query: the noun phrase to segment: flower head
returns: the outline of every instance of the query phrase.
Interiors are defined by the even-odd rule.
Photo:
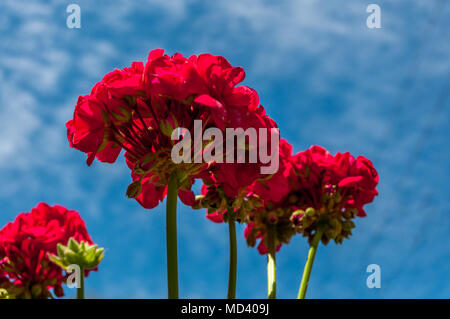
[[[56,296],[64,296],[62,286],[65,276],[60,267],[49,261],[48,253],[55,254],[59,243],[66,244],[71,237],[78,240],[93,244],[85,225],[78,212],[69,210],[62,206],[56,205],[52,207],[44,203],[39,203],[31,212],[19,214],[14,221],[9,223],[0,230],[0,270],[8,279],[12,285],[14,295],[20,298],[46,298],[50,296],[50,292],[52,288]]]
[[[262,254],[266,251],[264,242],[267,226],[275,223],[276,244],[288,243],[291,237],[298,233],[304,234],[311,241],[319,226],[323,231],[322,242],[326,244],[332,239],[337,243],[342,243],[343,239],[351,236],[351,229],[355,226],[352,220],[355,216],[365,217],[364,205],[371,202],[378,193],[376,188],[379,178],[377,173],[372,164],[367,158],[360,156],[355,159],[350,153],[338,153],[334,156],[321,146],[313,146],[307,150],[291,156],[291,149],[285,147],[284,155],[280,161],[280,170],[268,179],[255,182],[252,186],[253,194],[258,196],[262,202],[261,208],[255,210],[248,215],[247,226],[245,236],[249,245],[253,247],[260,238],[258,249]]]
[[[150,52],[146,63],[134,62],[131,67],[109,73],[100,82],[96,84],[89,95],[80,97],[76,106],[73,119],[66,123],[70,145],[88,154],[88,165],[96,158],[104,162],[114,162],[123,148],[127,164],[130,169],[133,182],[127,190],[127,195],[135,199],[146,208],[152,208],[165,198],[168,180],[175,170],[178,174],[179,197],[190,206],[194,203],[194,196],[190,189],[195,180],[210,174],[208,170],[215,161],[205,161],[202,155],[204,148],[210,141],[201,141],[201,149],[199,153],[192,152],[182,155],[193,159],[179,163],[173,162],[172,153],[175,143],[172,135],[177,128],[185,129],[178,137],[182,140],[195,135],[197,129],[202,135],[209,128],[217,128],[223,131],[227,128],[244,127],[277,127],[260,106],[257,93],[252,89],[245,86],[237,86],[246,76],[242,68],[233,66],[223,57],[204,54],[187,58],[178,53],[171,56],[166,55],[162,49],[157,49]],[[252,175],[246,183],[250,185],[253,181]],[[199,129],[195,126],[198,121],[202,121]]]
[[[366,216],[364,205],[371,202],[378,193],[376,187],[379,180],[378,174],[369,160],[363,156],[359,156],[355,159],[350,153],[338,153],[333,156],[323,148],[318,146],[314,146],[309,149],[294,156],[293,162],[295,174],[291,174],[291,181],[295,186],[292,194],[297,199],[292,205],[297,209],[292,219],[298,231],[312,240],[313,234],[320,226],[323,231],[322,242],[326,245],[331,239],[338,243],[342,243],[343,239],[349,237],[352,233],[351,229],[355,227],[352,218]]]

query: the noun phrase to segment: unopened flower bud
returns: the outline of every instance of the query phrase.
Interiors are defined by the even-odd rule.
[[[352,217],[352,215],[350,211],[349,210],[345,210],[342,214],[342,216],[346,219],[351,219]]]
[[[265,206],[267,210],[272,210],[274,207],[272,202],[268,202],[264,204],[266,205]]]
[[[193,205],[192,206],[193,209],[197,209],[206,208],[205,197],[204,195],[196,195],[195,198],[195,204]]]
[[[336,235],[333,229],[329,228],[327,228],[324,233],[324,237],[326,237],[330,240],[335,238],[336,236]]]
[[[37,296],[35,297],[41,296],[42,292],[42,290],[43,290],[41,285],[37,284],[36,284],[32,286],[31,291],[32,296]]]
[[[142,186],[141,181],[135,181],[129,185],[127,189],[126,194],[128,198],[135,198],[140,194],[142,190]]]
[[[355,227],[355,225],[353,221],[349,220],[347,222],[346,220],[343,224],[343,228],[345,231],[349,231]]]
[[[270,211],[267,216],[269,223],[273,224],[277,223],[278,219],[278,217],[276,211]]]
[[[58,255],[49,254],[49,258],[50,260],[64,269],[67,269],[68,265],[76,264],[84,269],[92,269],[98,266],[103,258],[104,254],[104,248],[98,248],[96,244],[91,245],[85,241],[78,243],[74,238],[70,238],[67,247],[59,243],[57,249]]]
[[[170,121],[166,120],[161,120],[159,123],[159,125],[161,132],[165,135],[170,138],[171,137],[173,132],[175,128],[171,125]]]
[[[297,210],[292,214],[290,219],[292,223],[296,226],[298,226],[300,225],[302,221],[302,217],[304,216],[304,211],[300,210]]]
[[[11,297],[6,289],[2,288],[0,288],[0,299],[11,299]]]
[[[302,216],[306,213],[302,210],[297,210],[293,212],[292,215],[293,216]]]
[[[310,207],[308,207],[305,212],[305,215],[309,217],[312,217],[315,213],[315,212],[314,208]]]

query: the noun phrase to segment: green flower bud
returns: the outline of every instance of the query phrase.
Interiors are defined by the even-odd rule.
[[[275,211],[270,211],[267,216],[268,222],[272,224],[276,224],[278,220],[277,212]]]
[[[142,190],[142,186],[141,181],[135,181],[129,185],[127,189],[126,194],[128,198],[135,198],[140,194]]]
[[[78,243],[74,238],[70,238],[67,245],[67,246],[58,243],[57,250],[58,255],[49,254],[49,260],[66,270],[69,265],[75,264],[85,269],[92,269],[98,266],[103,258],[104,254],[104,248],[98,248],[96,244],[90,245],[89,243],[85,242]]]
[[[313,216],[315,213],[315,212],[314,208],[310,207],[308,207],[305,212],[305,215],[309,217]]]
[[[6,289],[2,288],[0,288],[0,299],[11,299],[11,297]]]
[[[71,237],[68,242],[68,244],[67,248],[61,248],[67,253],[71,252],[69,251],[72,250],[74,252],[78,253],[79,252],[81,247],[80,246],[78,242],[73,238]]]
[[[137,165],[133,168],[134,173],[136,173],[138,175],[144,175],[145,173],[145,171]]]
[[[42,292],[42,286],[38,284],[36,284],[32,286],[31,291],[31,295],[34,296],[38,297],[41,296]]]
[[[325,236],[323,236],[328,238],[328,240],[334,239],[336,236],[336,235],[333,229],[328,228],[324,233]]]
[[[159,122],[159,126],[160,128],[162,133],[168,137],[170,138],[172,135],[172,131],[173,133],[174,128],[171,124],[170,121],[166,120],[162,120]]]
[[[355,227],[355,225],[353,221],[349,220],[347,222],[346,220],[343,224],[343,228],[345,231],[349,231]]]

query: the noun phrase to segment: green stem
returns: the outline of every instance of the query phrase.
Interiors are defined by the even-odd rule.
[[[170,177],[168,186],[166,204],[166,234],[167,256],[167,265],[168,287],[168,299],[178,299],[178,273],[177,250],[177,218],[176,214],[177,206],[178,181],[176,171],[174,171]]]
[[[297,299],[305,299],[306,292],[313,264],[315,257],[315,255],[323,233],[323,229],[319,228],[320,229],[317,229],[312,241],[309,251],[303,274]]]
[[[229,218],[228,225],[229,223],[229,230],[230,252],[229,277],[228,282],[228,292],[227,299],[235,299],[236,293],[236,289],[237,267],[237,254],[236,233],[236,229],[235,222],[233,218]]]
[[[276,260],[275,253],[276,255],[275,246],[275,225],[269,225],[267,229],[267,251],[268,249],[267,258],[267,268],[268,290],[268,299],[276,299]]]
[[[77,299],[85,299],[84,292],[84,268],[80,266],[80,287],[77,288]]]

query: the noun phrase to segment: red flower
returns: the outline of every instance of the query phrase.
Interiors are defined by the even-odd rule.
[[[280,140],[279,155],[279,168],[277,172],[268,178],[255,181],[252,186],[252,191],[259,196],[265,201],[269,201],[275,203],[282,201],[290,192],[292,187],[288,178],[292,168],[291,160],[292,152],[292,146],[286,140],[282,139]]]
[[[76,105],[73,120],[69,120],[66,124],[68,137],[70,146],[78,149],[88,154],[87,164],[91,165],[96,156],[100,160],[106,162],[114,162],[117,158],[122,148],[118,144],[108,140],[108,130],[103,117],[104,111],[102,106],[102,102],[93,96],[80,96]]]
[[[203,94],[207,89],[196,70],[195,66],[192,61],[177,53],[170,57],[164,54],[164,49],[155,49],[150,52],[148,58],[143,75],[143,88],[147,93],[148,96],[159,96],[168,97],[180,101],[184,100],[195,94]]]
[[[237,197],[240,192],[251,185],[257,180],[266,179],[268,176],[261,173],[261,167],[267,165],[260,162],[259,156],[256,163],[250,163],[248,152],[246,152],[244,163],[238,163],[236,157],[234,163],[228,163],[225,161],[222,163],[216,163],[211,169],[214,181],[217,187],[222,187],[227,197],[232,198]],[[267,147],[276,141],[271,141],[270,129],[276,129],[278,125],[266,114],[264,109],[261,105],[255,112],[242,108],[229,108],[229,114],[233,121],[233,128],[242,128],[244,131],[250,128],[254,128],[258,134],[260,128],[268,130],[267,137],[267,145],[263,145],[259,137],[255,144],[250,145],[246,140],[246,148],[252,148],[258,150],[263,147]],[[281,161],[284,155],[285,140],[280,140],[279,145],[278,155]],[[235,154],[237,154],[237,148],[235,145]]]
[[[46,298],[50,296],[49,290],[53,287],[55,295],[59,297],[64,295],[62,285],[65,278],[61,268],[48,260],[48,253],[56,253],[57,243],[66,244],[71,236],[78,241],[84,241],[93,244],[85,225],[78,212],[69,210],[62,206],[56,205],[52,207],[44,203],[40,203],[29,213],[22,213],[17,216],[14,222],[10,222],[0,230],[0,254],[3,258],[0,263],[0,272],[3,271],[11,281],[17,291],[21,291],[18,297]]]
[[[294,156],[294,164],[297,175],[293,175],[293,182],[297,184],[300,191],[310,196],[302,196],[305,201],[304,205],[319,209],[323,206],[323,194],[329,194],[333,195],[337,192],[342,199],[339,204],[340,209],[349,208],[357,208],[357,215],[361,217],[366,216],[362,206],[371,202],[378,193],[376,189],[379,179],[378,174],[369,159],[359,155],[356,159],[349,153],[337,153],[334,157],[324,149],[315,145],[305,152],[301,152]],[[294,177],[300,175],[301,178]]]
[[[242,68],[233,66],[223,57],[204,54],[187,58],[178,53],[171,56],[165,55],[163,49],[157,49],[150,52],[145,66],[140,62],[134,62],[131,67],[111,72],[95,85],[89,96],[80,97],[74,112],[74,118],[66,124],[70,145],[88,154],[88,164],[91,164],[95,157],[104,162],[114,162],[122,149],[126,150],[125,155],[133,180],[127,192],[130,197],[134,197],[143,206],[149,208],[155,207],[166,196],[166,186],[173,171],[178,170],[181,176],[179,196],[186,203],[194,203],[194,198],[190,189],[195,180],[209,173],[208,169],[215,163],[196,162],[177,164],[172,161],[171,152],[175,142],[171,138],[172,131],[178,127],[186,128],[194,137],[194,120],[202,120],[201,132],[211,127],[217,127],[221,129],[243,127],[276,127],[275,123],[266,115],[263,108],[259,106],[259,100],[255,91],[245,86],[235,86],[244,79],[245,74]],[[247,166],[247,174],[230,186],[235,189],[238,184],[250,185],[257,176],[256,171]],[[232,192],[228,186],[227,192]]]
[[[281,138],[278,151],[279,159],[279,167],[277,173],[270,175],[262,175],[259,171],[259,165],[251,164],[222,164],[216,165],[211,169],[212,173],[208,178],[204,178],[204,184],[202,188],[202,197],[197,206],[207,208],[207,218],[213,222],[220,223],[231,217],[241,222],[247,221],[249,223],[244,234],[250,246],[254,246],[259,239],[258,250],[261,254],[266,254],[265,237],[268,223],[277,223],[280,227],[280,232],[276,231],[281,237],[277,239],[276,247],[277,251],[281,248],[281,243],[287,243],[290,239],[282,236],[287,231],[283,230],[291,224],[290,219],[290,209],[284,222],[278,221],[278,214],[273,211],[273,202],[280,202],[291,192],[291,186],[287,178],[291,168],[290,162],[292,150],[292,146],[285,140]]]
[[[378,193],[376,187],[379,180],[378,175],[371,162],[364,157],[360,156],[355,159],[350,153],[338,153],[334,156],[320,146],[314,146],[307,150],[296,154],[292,159],[293,169],[289,176],[293,189],[289,197],[290,201],[283,203],[286,207],[291,206],[293,211],[297,210],[297,214],[291,218],[297,229],[311,240],[313,232],[319,227],[323,227],[324,233],[322,240],[325,244],[332,239],[339,243],[350,236],[355,224],[351,221],[355,216],[365,217],[364,205],[371,202]]]
[[[144,66],[142,62],[133,62],[131,67],[122,69],[122,70],[117,69],[105,75],[102,80],[95,85],[91,91],[91,95],[98,95],[102,91],[107,91],[108,99],[116,99],[119,101],[127,96],[137,96],[141,88],[142,75],[144,70]]]
[[[324,233],[322,240],[325,244],[332,239],[339,243],[351,235],[351,229],[355,226],[351,220],[356,216],[365,217],[363,206],[371,202],[378,193],[376,187],[378,180],[378,174],[369,160],[361,156],[356,159],[348,153],[338,153],[334,156],[321,146],[314,146],[293,156],[289,144],[281,148],[280,168],[278,172],[269,178],[261,181],[256,181],[252,186],[253,195],[257,195],[262,200],[262,204],[248,215],[247,221],[248,227],[245,236],[249,245],[255,246],[257,238],[261,240],[258,249],[261,253],[265,253],[264,246],[265,234],[268,224],[275,224],[277,243],[288,243],[291,237],[297,233],[301,233],[311,239],[318,227],[324,227]]]
[[[288,177],[292,170],[292,166],[291,162],[292,156],[292,146],[285,140],[281,138],[279,148],[279,167],[277,172],[264,178],[257,180],[251,185],[248,200],[250,202],[260,202],[248,215],[247,220],[248,225],[244,235],[247,241],[250,246],[255,246],[259,239],[258,250],[261,254],[267,254],[267,249],[265,244],[267,232],[267,227],[271,224],[276,224],[276,230],[275,234],[276,240],[276,246],[277,252],[281,247],[282,243],[288,243],[291,237],[294,233],[290,217],[292,213],[291,207],[284,207],[285,202],[292,189],[292,185]]]
[[[236,87],[236,85],[243,81],[245,77],[245,71],[240,67],[233,67],[224,57],[207,54],[202,54],[197,57],[193,55],[190,59],[196,67],[200,76],[203,81],[203,85],[196,81],[200,88],[205,89],[205,94],[200,94],[195,101],[206,106],[211,109],[212,115],[218,127],[224,129],[226,122],[234,122],[235,116],[229,114],[230,108],[232,112],[234,108],[255,111],[259,105],[259,99],[255,90],[245,86]],[[243,127],[238,125],[230,127]]]

